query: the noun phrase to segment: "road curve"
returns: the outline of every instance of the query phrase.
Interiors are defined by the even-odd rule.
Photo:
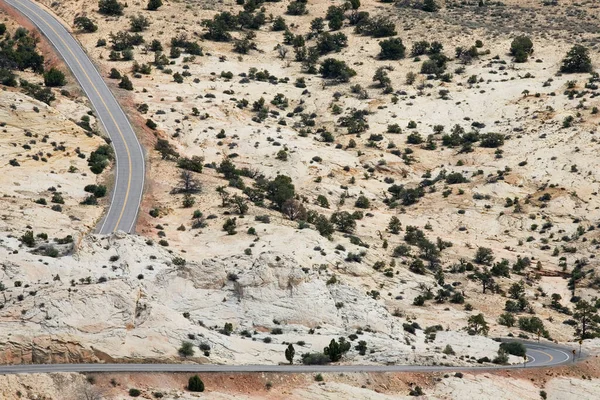
[[[387,372],[431,372],[510,369],[535,368],[546,368],[569,364],[575,362],[570,348],[552,344],[526,342],[528,360],[526,364],[518,364],[503,366],[476,366],[460,367],[405,365],[269,365],[226,365],[204,364],[68,364],[44,364],[0,366],[0,374],[39,373],[70,372],[102,372],[106,373],[131,372],[143,373],[162,372],[214,373],[218,372],[229,373],[250,373],[254,372],[287,373],[328,373]]]
[[[4,0],[4,2],[28,18],[51,43],[64,60],[87,95],[97,116],[111,140],[115,153],[116,163],[115,180],[109,210],[98,226],[96,232],[100,234],[107,234],[118,230],[130,233],[134,231],[144,186],[145,167],[143,150],[130,123],[119,104],[90,59],[80,45],[63,25],[53,16],[31,0]]]

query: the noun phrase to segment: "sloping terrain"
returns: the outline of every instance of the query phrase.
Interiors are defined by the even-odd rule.
[[[139,237],[87,237],[70,254],[53,261],[28,252],[17,239],[28,230],[38,233],[44,225],[23,226],[3,243],[6,302],[0,313],[1,329],[11,333],[4,359],[22,362],[48,360],[51,352],[37,351],[51,342],[64,360],[103,359],[178,359],[183,342],[190,342],[197,360],[228,363],[285,363],[285,346],[294,342],[298,362],[302,353],[319,352],[334,338],[346,337],[352,344],[343,362],[368,363],[473,363],[493,360],[499,347],[489,337],[515,335],[572,341],[579,323],[573,312],[579,300],[589,301],[595,314],[598,201],[597,192],[597,74],[560,72],[564,57],[575,42],[570,29],[581,20],[577,41],[587,45],[593,62],[597,57],[593,26],[596,8],[573,5],[546,6],[509,2],[504,5],[448,4],[433,14],[400,2],[362,1],[357,10],[343,9],[345,2],[307,2],[307,14],[294,15],[302,2],[268,2],[244,7],[236,2],[170,2],[151,12],[142,3],[128,4],[121,16],[99,14],[95,0],[45,4],[68,24],[84,14],[99,28],[89,34],[73,28],[82,44],[97,63],[150,140],[149,188],[138,227]],[[534,51],[509,53],[518,34],[529,35]]]

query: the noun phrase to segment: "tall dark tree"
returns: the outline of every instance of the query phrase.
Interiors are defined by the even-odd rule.
[[[576,330],[576,337],[583,340],[599,336],[600,331],[600,318],[597,313],[597,308],[595,305],[591,304],[585,300],[580,300],[576,305],[573,317],[578,323]]]
[[[197,178],[195,178],[194,173],[187,170],[181,171],[180,177],[179,184],[173,191],[177,193],[184,193],[189,194],[196,193],[200,192],[201,188],[201,184]]]
[[[474,274],[476,280],[480,281],[482,285],[482,290],[483,294],[485,294],[487,289],[493,288],[494,284],[494,280],[492,275],[488,269],[484,267],[483,271],[479,271]]]
[[[293,364],[294,354],[295,356],[295,350],[293,344],[289,344],[285,351],[285,356],[287,361],[291,364]]]
[[[274,204],[280,211],[286,201],[293,198],[295,194],[295,188],[290,177],[283,175],[279,175],[267,184],[267,196]]]

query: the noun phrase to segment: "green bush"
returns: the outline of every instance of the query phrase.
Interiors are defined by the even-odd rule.
[[[205,388],[205,386],[203,382],[198,375],[193,375],[195,376],[190,377],[188,381],[188,390],[194,392],[204,392]]]
[[[20,79],[21,88],[23,89],[26,94],[32,97],[49,105],[53,101],[55,100],[55,96],[49,88],[44,88],[36,84],[30,83],[24,79]]]
[[[184,357],[193,356],[195,352],[194,353],[194,348],[192,343],[188,341],[184,341],[178,351],[180,355]]]
[[[65,81],[65,76],[63,72],[55,68],[52,68],[44,73],[44,82],[45,86],[50,87],[55,87],[64,86],[66,82]]]
[[[324,365],[329,363],[330,362],[330,358],[326,355],[322,353],[306,353],[302,355],[302,363],[306,365]]]
[[[386,39],[378,43],[381,48],[381,50],[379,54],[379,58],[383,60],[397,60],[401,59],[405,57],[406,48],[400,38],[389,38],[391,39]]]
[[[99,0],[98,5],[100,13],[105,15],[114,16],[118,16],[123,15],[123,11],[124,5],[120,3],[116,0]]]
[[[202,172],[203,164],[203,158],[198,156],[193,156],[192,158],[180,157],[177,162],[178,167],[183,169],[195,172],[200,173]]]
[[[114,156],[113,150],[111,146],[107,144],[99,146],[96,150],[91,153],[88,159],[88,164],[91,170],[95,174],[100,174],[107,167]]]
[[[509,354],[520,357],[522,357],[526,355],[526,346],[519,342],[506,342],[500,344],[500,348]]]
[[[346,65],[345,61],[337,60],[332,58],[324,59],[319,71],[323,78],[327,79],[331,79],[340,82],[348,82],[350,78],[356,75],[355,71]]]
[[[288,5],[286,12],[289,15],[293,15],[295,16],[307,14],[308,12],[306,9],[306,2],[301,0],[297,0],[292,2]]]
[[[122,89],[129,90],[129,91],[133,90],[133,84],[129,78],[125,75],[123,75],[121,80],[118,86]]]
[[[139,397],[141,394],[140,390],[133,388],[129,389],[129,392],[128,392],[131,397]]]
[[[22,243],[28,247],[33,247],[35,244],[35,238],[33,232],[34,231],[26,231],[19,239]]]
[[[533,53],[533,44],[530,38],[526,36],[521,35],[516,37],[511,44],[510,52],[513,56],[516,62],[523,62],[527,61],[529,55]]]
[[[149,0],[147,5],[147,9],[153,11],[157,10],[159,8],[163,5],[162,0]]]
[[[80,29],[84,32],[91,33],[95,32],[98,30],[98,26],[89,18],[84,16],[79,16],[74,19],[74,25]]]

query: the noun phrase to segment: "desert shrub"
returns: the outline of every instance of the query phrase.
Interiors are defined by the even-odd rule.
[[[320,54],[323,55],[332,52],[339,52],[342,48],[347,47],[347,39],[346,35],[340,32],[332,34],[326,32],[321,34],[320,34],[317,40],[316,46]]]
[[[520,357],[522,357],[526,355],[526,346],[519,342],[506,342],[500,344],[500,348],[509,354]]]
[[[177,164],[178,167],[187,170],[200,173],[203,167],[203,158],[198,156],[193,156],[192,158],[182,157],[178,159]]]
[[[162,0],[149,0],[147,5],[147,9],[153,11],[157,10],[159,8],[163,5]]]
[[[119,88],[131,91],[132,89],[133,91],[133,84],[131,80],[125,75],[123,75],[119,84],[118,83]]]
[[[330,357],[322,353],[306,353],[302,355],[302,363],[306,365],[324,365],[329,363],[330,361]]]
[[[513,56],[516,62],[523,62],[527,61],[529,55],[533,53],[533,44],[530,38],[523,35],[519,35],[513,40],[511,44],[510,52]]]
[[[97,31],[98,27],[90,18],[83,16],[79,16],[74,19],[74,25],[83,31],[83,32],[92,33]]]
[[[574,45],[569,51],[566,56],[562,61],[562,65],[560,69],[561,72],[570,73],[577,73],[590,72],[592,69],[591,59],[589,55],[589,50],[585,47],[581,45]]]
[[[497,133],[485,133],[480,136],[480,145],[481,147],[490,148],[496,148],[502,146],[504,143],[504,135]]]
[[[524,331],[536,334],[540,333],[539,334],[544,337],[548,337],[549,335],[547,331],[544,326],[543,321],[537,317],[534,316],[530,317],[520,317],[518,320],[518,325],[520,329]]]
[[[178,351],[180,355],[184,357],[193,356],[194,354],[194,350],[193,345],[192,343],[188,341],[184,341]]]
[[[341,337],[338,342],[334,339],[332,339],[327,347],[325,347],[323,353],[328,356],[331,361],[334,362],[340,361],[344,354],[350,350],[351,344]]]
[[[421,9],[426,12],[436,12],[439,8],[438,4],[434,1],[436,0],[424,0],[422,5]]]
[[[371,18],[366,18],[361,21],[355,26],[355,30],[357,33],[379,38],[393,36],[397,34],[394,22],[387,17],[383,16]]]
[[[286,12],[289,15],[297,16],[307,14],[308,12],[306,8],[306,1],[298,0],[289,3]]]
[[[21,87],[27,95],[32,97],[49,105],[51,102],[55,100],[55,96],[49,88],[44,88],[37,84],[30,83],[24,79],[20,79],[20,83]]]
[[[112,16],[118,16],[123,15],[123,11],[124,5],[116,0],[99,0],[98,2],[99,12],[102,14]]]
[[[328,58],[322,63],[319,71],[323,78],[333,80],[339,82],[348,82],[350,78],[356,75],[355,71],[346,65],[345,61],[337,60],[332,58]]]
[[[96,150],[92,152],[88,158],[88,165],[94,174],[99,174],[107,167],[114,156],[113,150],[110,145],[100,145]]]
[[[150,22],[148,18],[140,14],[136,15],[138,16],[131,16],[130,19],[130,31],[133,32],[141,32],[145,30],[150,26]]]
[[[35,238],[33,232],[34,231],[26,231],[19,239],[22,243],[28,247],[33,247],[35,244]]]
[[[400,38],[390,38],[379,42],[379,46],[382,48],[379,54],[379,58],[383,60],[397,60],[401,59],[405,57],[406,48]]]
[[[55,68],[50,68],[48,71],[44,72],[44,85],[51,87],[64,86],[65,82],[65,74],[61,71]]]
[[[272,30],[275,31],[284,31],[287,29],[287,25],[284,18],[280,16],[279,16],[273,21]]]

